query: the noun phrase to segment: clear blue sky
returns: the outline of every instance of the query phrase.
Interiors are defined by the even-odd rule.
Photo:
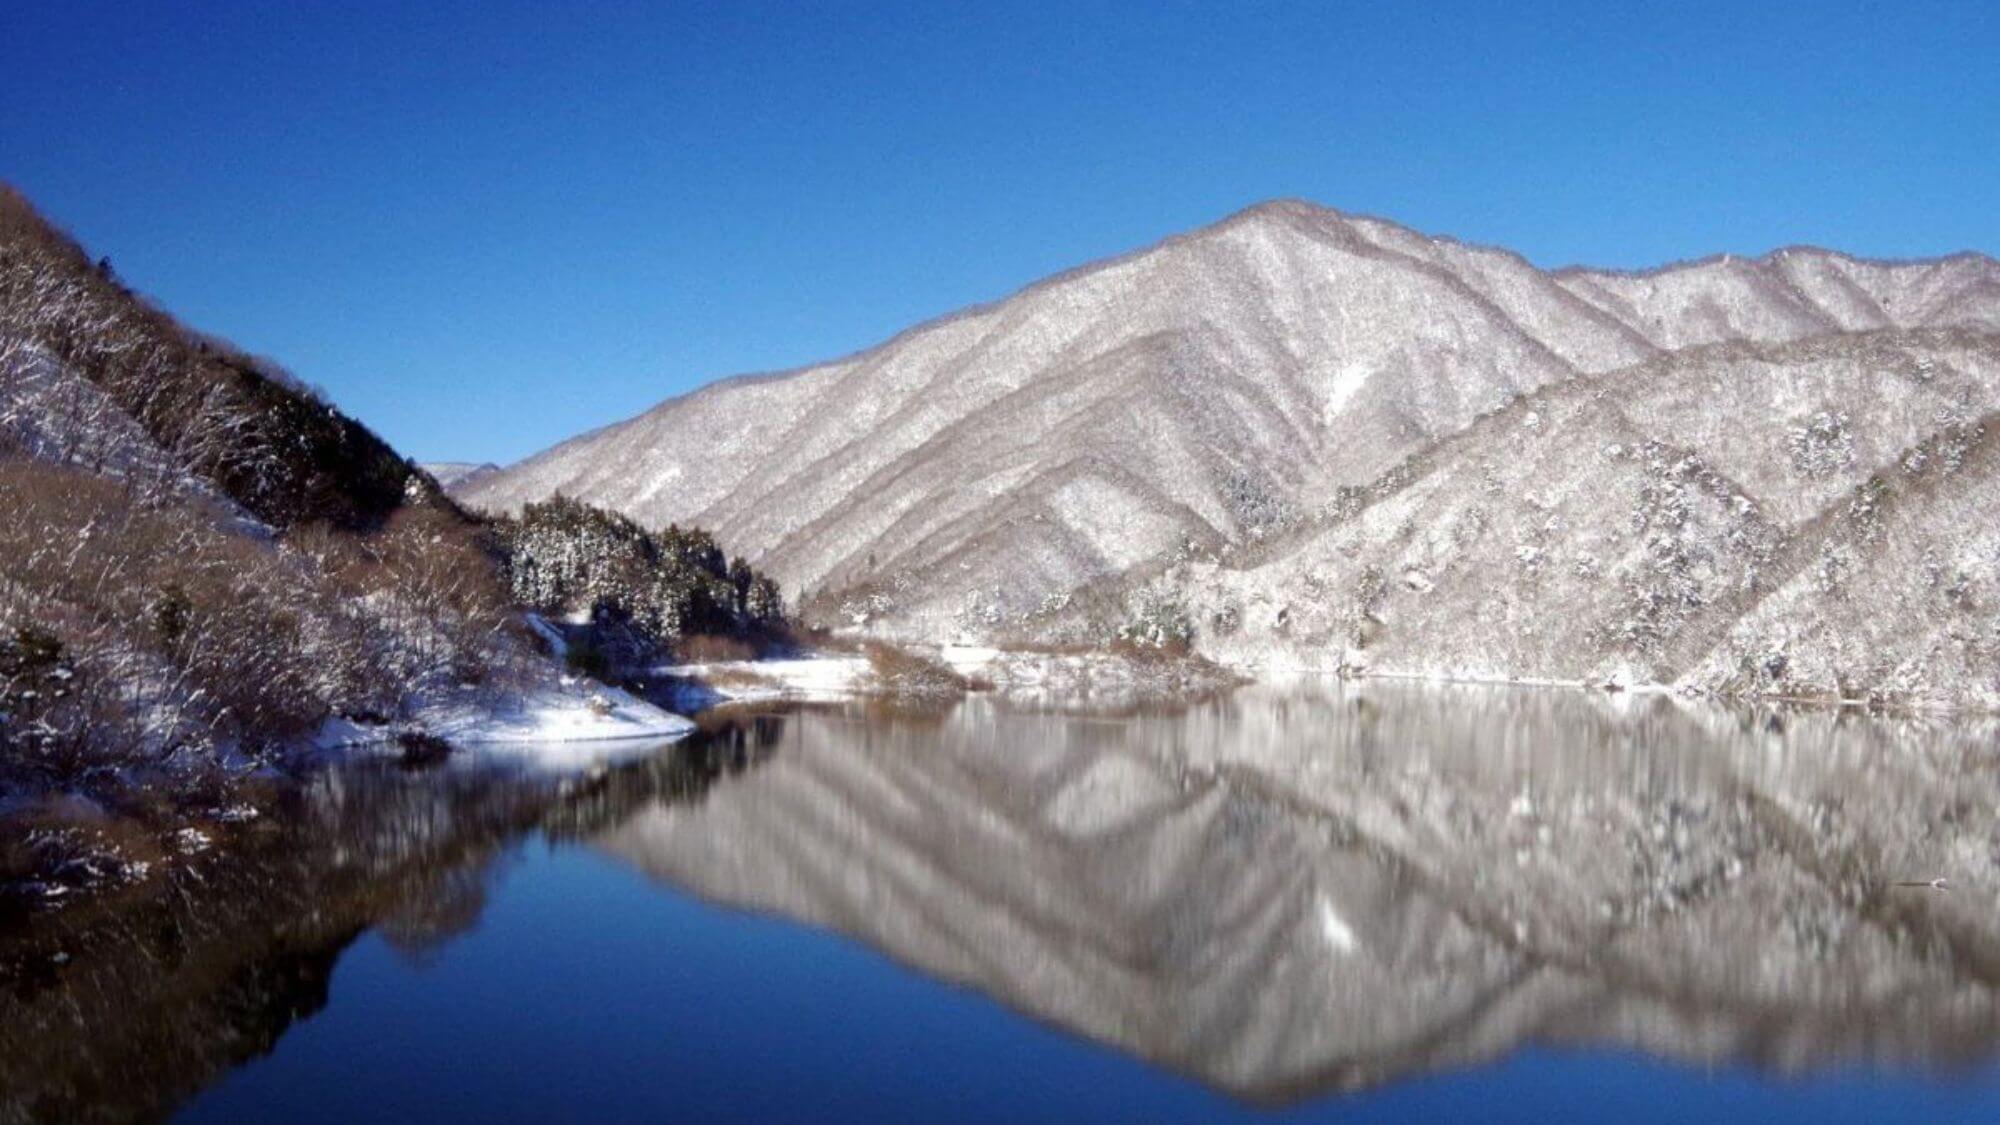
[[[195,325],[277,358],[416,457],[507,460],[726,374],[786,367],[863,348],[914,322],[1278,196],[1299,196],[1521,251],[1541,264],[1634,265],[1807,241],[1888,257],[2000,248],[2000,9],[1995,3],[1520,5],[1502,3],[909,5],[83,3],[0,0],[0,171],[140,287]]]

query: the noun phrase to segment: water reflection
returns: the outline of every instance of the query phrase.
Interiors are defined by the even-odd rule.
[[[1848,712],[1725,711],[1665,697],[1386,685],[1354,690],[1261,686],[1183,714],[1118,719],[1009,712],[976,699],[939,720],[839,714],[791,724],[769,768],[695,806],[651,806],[604,833],[595,844],[664,880],[714,899],[807,920],[854,936],[927,973],[972,986],[1015,1008],[1260,1102],[1280,1102],[1493,1059],[1530,1042],[1626,1046],[1689,1061],[1745,1060],[1784,1072],[1845,1061],[1948,1066],[1985,1057],[1998,1033],[2000,787],[1991,722],[1882,721]],[[1949,893],[1893,884],[1945,876]]]
[[[977,698],[940,713],[834,708],[720,723],[695,742],[578,779],[487,767],[411,773],[382,763],[312,777],[254,843],[135,901],[107,901],[0,932],[0,1120],[127,1118],[169,1110],[324,1006],[335,960],[371,928],[411,959],[448,957],[529,837],[595,848],[683,891],[841,931],[927,974],[1261,1104],[1466,1067],[1534,1043],[1632,1048],[1690,1062],[1745,1061],[1785,1073],[1844,1062],[1947,1068],[1985,1059],[2000,1040],[2000,760],[1992,721],[1889,720],[1842,712],[1724,710],[1659,696],[1313,682],[1255,687],[1178,713],[1102,716],[1014,710]],[[1948,893],[1896,883],[1949,878]]]
[[[228,855],[218,854],[135,897],[93,903],[0,929],[0,1121],[123,1121],[154,1117],[181,1103],[232,1067],[270,1052],[287,1028],[326,1006],[329,980],[340,954],[372,927],[404,955],[422,962],[474,926],[495,880],[532,832],[560,839],[596,833],[641,809],[697,801],[720,779],[745,772],[773,751],[782,720],[739,724],[586,776],[560,777],[534,768],[477,762],[418,772],[382,760],[315,774],[286,795],[282,809],[260,821],[262,836]]]

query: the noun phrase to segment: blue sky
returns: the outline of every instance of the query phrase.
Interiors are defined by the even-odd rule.
[[[1299,196],[1521,251],[1540,264],[1632,265],[1807,241],[1882,257],[2000,248],[2000,5],[1986,3],[1533,5],[1432,3],[1308,4],[446,4],[0,3],[0,174],[183,319],[281,361],[410,453],[425,458],[508,460],[732,372],[782,368],[855,351],[915,322],[1278,196]]]

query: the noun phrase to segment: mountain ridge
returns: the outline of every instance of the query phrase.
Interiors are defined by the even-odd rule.
[[[1281,196],[1251,204],[1201,227],[1171,234],[1138,248],[1089,261],[1031,281],[1003,295],[927,317],[880,340],[827,359],[784,367],[725,375],[664,398],[635,415],[593,426],[544,450],[499,467],[510,472],[562,447],[596,437],[679,403],[752,384],[786,378],[855,361],[931,329],[992,310],[1012,300],[1171,246],[1215,234],[1242,222],[1289,213],[1333,216],[1343,220],[1379,224],[1436,244],[1501,255],[1551,277],[1592,276],[1644,279],[1735,261],[1766,263],[1789,255],[1810,254],[1864,266],[1895,268],[1963,262],[1988,268],[2000,285],[2000,258],[1969,248],[1929,257],[1877,257],[1853,254],[1811,243],[1790,243],[1756,255],[1720,252],[1643,267],[1614,267],[1575,263],[1551,267],[1537,266],[1525,255],[1501,245],[1420,231],[1374,213],[1345,211],[1300,197]]]
[[[1524,395],[1578,378],[1601,378],[1695,348],[1944,329],[2000,335],[2000,261],[1972,252],[1913,262],[1880,262],[1816,248],[1781,248],[1755,259],[1723,254],[1645,271],[1541,270],[1522,256],[1294,200],[1278,200],[911,328],[874,347],[828,363],[716,383],[561,444],[454,492],[471,505],[506,511],[559,491],[620,510],[644,523],[711,525],[827,614],[920,637],[1018,632],[1050,611],[1180,555],[1225,553],[1253,546]],[[1781,445],[1814,410],[1840,412],[1841,388],[1808,381],[1825,402],[1783,402],[1754,440]],[[1966,409],[1981,414],[1989,389],[1976,380]]]

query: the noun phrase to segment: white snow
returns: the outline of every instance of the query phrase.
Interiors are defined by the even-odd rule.
[[[782,701],[833,702],[867,693],[874,676],[868,660],[861,656],[824,654],[785,659],[753,661],[730,661],[661,666],[652,673],[694,682],[721,701],[739,703]]]
[[[1318,916],[1322,936],[1331,950],[1343,954],[1353,952],[1358,942],[1352,929],[1342,917],[1331,900],[1323,895],[1318,900]]]
[[[526,623],[534,633],[548,644],[555,659],[560,661],[566,658],[568,651],[568,645],[562,634],[537,613],[527,613],[522,616]]]
[[[548,743],[677,738],[694,730],[694,723],[619,690],[589,681],[568,681],[501,698],[440,702],[425,706],[419,715],[428,732],[455,744]]]
[[[955,643],[942,646],[939,653],[940,660],[961,674],[977,674],[986,671],[1003,656],[1002,650],[989,646],[966,643]]]
[[[566,677],[502,697],[469,690],[456,698],[422,700],[408,722],[385,725],[362,725],[338,718],[326,721],[311,742],[323,751],[380,746],[409,731],[433,735],[482,759],[502,758],[554,769],[569,769],[650,751],[660,745],[683,737],[695,729],[693,722],[610,686]]]

